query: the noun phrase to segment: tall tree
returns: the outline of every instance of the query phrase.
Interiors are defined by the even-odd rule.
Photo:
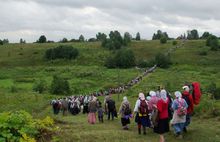
[[[135,37],[136,40],[141,40],[140,34],[139,31],[136,35],[136,39]]]
[[[79,36],[79,41],[82,42],[86,41],[85,40],[84,36],[82,35]]]
[[[45,35],[41,35],[37,41],[37,43],[46,43],[47,41],[46,36]]]
[[[130,33],[129,32],[125,32],[124,35],[124,45],[128,45],[131,41],[132,37]]]

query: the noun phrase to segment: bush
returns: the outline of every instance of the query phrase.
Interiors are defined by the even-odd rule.
[[[148,67],[148,62],[145,60],[142,59],[137,62],[137,66],[141,68],[145,68]]]
[[[61,45],[61,46],[54,48],[53,48],[46,50],[45,54],[45,58],[49,60],[60,59],[75,59],[78,55],[79,54],[78,49],[74,48],[71,46],[65,45]]]
[[[160,39],[160,43],[163,44],[167,43],[167,38],[164,36],[163,35]]]
[[[199,55],[204,56],[208,55],[207,54],[207,52],[206,51],[203,51],[199,52]]]
[[[39,80],[35,82],[33,86],[33,91],[40,93],[40,94],[47,90],[47,85],[45,80]]]
[[[219,42],[217,37],[213,35],[210,35],[207,39],[206,41],[206,45],[211,47],[211,50],[217,50],[219,47]]]
[[[216,99],[220,99],[220,88],[217,88],[216,83],[212,82],[207,86],[207,92],[211,94],[212,94],[213,98]]]
[[[70,89],[69,82],[63,78],[57,76],[53,76],[53,80],[51,84],[51,89],[50,89],[52,94],[63,94],[68,95],[70,93]]]
[[[175,39],[172,43],[172,45],[177,45],[177,41]]]
[[[34,119],[33,118],[30,114],[24,111],[17,111],[15,112],[9,112],[1,113],[0,116],[0,141],[16,142],[20,141],[21,142],[34,142],[37,140],[34,138],[38,138],[38,139],[45,136],[50,133],[54,132],[56,130],[54,126],[54,121],[50,117],[46,117],[46,118],[42,120]]]
[[[168,68],[172,63],[169,56],[165,56],[164,54],[158,53],[155,58],[155,63],[156,63],[158,67],[164,68]]]
[[[128,50],[122,49],[118,51],[118,53],[117,51],[115,55],[108,57],[105,63],[105,65],[109,68],[116,68],[114,67],[123,68],[129,68],[134,66],[135,64],[135,58],[134,54],[132,50]]]

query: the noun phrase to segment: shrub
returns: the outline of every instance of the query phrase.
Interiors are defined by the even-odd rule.
[[[177,41],[175,39],[172,43],[172,45],[177,45]]]
[[[207,51],[202,51],[198,53],[200,54],[198,55],[205,56],[207,55]]]
[[[61,45],[61,46],[54,48],[53,48],[46,50],[45,54],[45,58],[49,60],[60,59],[75,59],[78,55],[79,54],[78,49],[74,48],[71,46],[65,45]]]
[[[116,68],[114,67],[122,68],[126,68],[133,67],[135,64],[135,58],[134,54],[132,50],[128,50],[122,49],[118,51],[118,53],[117,51],[115,55],[108,57],[105,63],[105,65],[109,68]]]
[[[45,80],[38,80],[34,83],[33,87],[33,91],[40,93],[40,94],[47,90],[47,85]]]
[[[164,54],[160,53],[158,53],[155,58],[155,63],[156,63],[158,67],[164,68],[168,68],[172,63],[169,56],[165,56]]]
[[[163,35],[160,39],[160,43],[163,44],[167,43],[167,38],[164,36]]]
[[[52,94],[64,94],[66,95],[70,93],[70,89],[69,82],[63,78],[57,76],[53,76],[53,79],[51,85],[51,89],[50,89]]]
[[[207,86],[207,92],[211,94],[212,94],[213,98],[216,99],[220,99],[220,88],[217,88],[216,83],[212,82]]]
[[[50,117],[46,117],[46,118],[42,120],[34,119],[33,118],[30,114],[24,111],[16,111],[14,112],[10,112],[0,113],[0,141],[6,141],[11,142],[13,141],[18,142],[16,141],[25,142],[36,142],[36,138],[38,138],[43,137],[50,133],[54,132],[56,130],[54,126],[54,121]]]
[[[18,92],[18,88],[13,84],[10,89],[11,94],[12,93],[14,93]]]
[[[213,35],[210,35],[207,39],[206,41],[206,45],[211,47],[211,50],[217,50],[219,47],[219,42],[217,37]]]
[[[145,60],[141,59],[137,62],[137,66],[141,68],[145,68],[148,67],[148,62]]]

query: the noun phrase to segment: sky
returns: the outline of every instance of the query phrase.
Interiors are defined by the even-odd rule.
[[[110,31],[118,30],[122,35],[126,32],[129,32],[134,38],[137,32],[140,32],[141,38],[144,39],[151,39],[153,34],[159,29],[168,33],[169,37],[173,37],[175,38],[189,30],[197,29],[201,37],[203,32],[207,31],[220,37],[220,7],[219,9],[220,1],[218,0],[0,0],[0,39],[8,38],[10,42],[19,42],[20,38],[24,39],[28,42],[34,42],[42,35],[46,36],[48,40],[58,41],[64,38],[71,39],[78,39],[81,34],[87,39],[90,38],[95,37],[98,32],[102,32],[108,35]]]

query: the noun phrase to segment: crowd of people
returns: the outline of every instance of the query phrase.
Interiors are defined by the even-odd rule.
[[[96,123],[96,112],[98,115],[98,119],[100,123],[104,122],[103,116],[107,115],[107,120],[112,120],[120,114],[121,120],[122,129],[129,130],[130,119],[134,119],[137,124],[138,134],[147,134],[147,128],[153,129],[153,132],[159,134],[160,142],[164,142],[164,133],[170,132],[170,127],[174,127],[173,128],[174,133],[177,138],[182,138],[184,132],[187,132],[187,127],[189,126],[194,107],[193,98],[190,92],[190,86],[184,86],[182,92],[176,91],[173,96],[169,93],[164,89],[162,89],[155,91],[151,91],[145,95],[142,93],[138,93],[138,98],[134,106],[134,109],[131,108],[131,105],[126,96],[123,97],[123,100],[117,113],[116,104],[112,97],[112,93],[105,96],[103,103],[94,95],[86,96],[74,96],[67,98],[59,100],[58,106],[61,108],[57,109],[54,106],[56,100],[51,101],[53,104],[54,114],[58,114],[61,109],[65,116],[67,111],[71,112],[74,116],[80,112],[88,114],[88,121],[91,125]]]

